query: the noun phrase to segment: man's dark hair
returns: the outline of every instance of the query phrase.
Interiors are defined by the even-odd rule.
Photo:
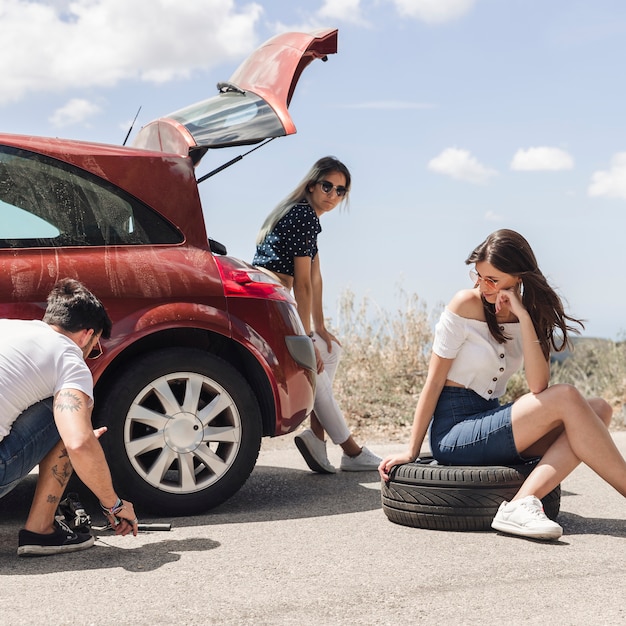
[[[58,281],[48,296],[47,301],[47,306],[43,321],[51,325],[56,325],[68,332],[76,332],[86,329],[93,329],[96,334],[102,331],[102,336],[106,339],[110,338],[112,323],[101,301],[78,281],[70,278],[66,278]]]

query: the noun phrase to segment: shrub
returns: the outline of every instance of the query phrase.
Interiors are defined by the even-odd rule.
[[[340,317],[333,330],[342,343],[344,353],[335,383],[336,397],[354,432],[383,433],[390,440],[398,431],[405,439],[406,429],[410,428],[417,399],[426,378],[432,342],[432,324],[425,306],[416,295],[402,294],[401,305],[392,315],[364,298],[357,306],[353,292],[347,291],[342,296],[340,302]]]

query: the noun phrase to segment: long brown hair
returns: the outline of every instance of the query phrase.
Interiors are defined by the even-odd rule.
[[[522,282],[521,293],[522,303],[529,313],[545,357],[549,358],[550,350],[561,351],[569,345],[569,333],[580,333],[579,329],[572,326],[572,322],[584,328],[583,322],[566,314],[560,297],[548,283],[538,266],[536,258],[529,244],[523,236],[513,230],[501,229],[488,236],[486,240],[476,247],[466,260],[466,264],[475,264],[481,262],[488,262],[499,271],[520,278]],[[489,303],[483,298],[482,300],[488,327],[493,337],[500,343],[504,343],[507,339],[496,320],[495,305]]]

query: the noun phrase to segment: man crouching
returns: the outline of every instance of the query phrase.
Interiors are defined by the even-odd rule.
[[[137,533],[137,520],[132,503],[119,498],[113,486],[110,471],[98,439],[107,428],[93,430],[91,420],[93,405],[93,377],[84,359],[100,355],[100,337],[110,338],[112,323],[102,303],[78,281],[64,278],[56,284],[48,297],[43,321],[0,319],[0,498],[13,489],[35,466],[39,465],[39,475],[31,508],[24,528],[19,532],[17,556],[38,556],[83,550],[95,544],[92,534],[76,533],[54,516],[73,469],[82,481],[97,497],[106,516],[117,534]]]

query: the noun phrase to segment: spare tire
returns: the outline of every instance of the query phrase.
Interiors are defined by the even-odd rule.
[[[383,510],[391,522],[413,527],[440,530],[488,530],[501,502],[511,500],[535,465],[531,463],[517,466],[453,466],[439,465],[430,457],[423,457],[415,462],[393,467],[388,482],[383,481],[381,489]],[[559,485],[542,499],[546,515],[554,520],[559,514],[561,490]]]

